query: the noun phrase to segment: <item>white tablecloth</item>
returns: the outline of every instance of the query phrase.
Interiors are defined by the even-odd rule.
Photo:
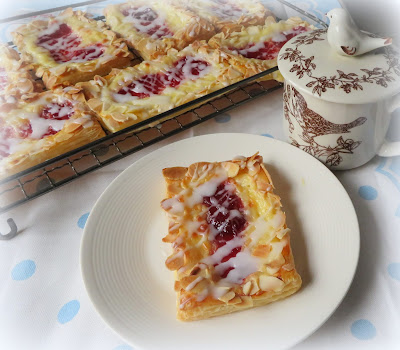
[[[282,91],[277,91],[200,125],[78,179],[56,190],[8,212],[0,216],[0,232],[8,232],[6,221],[9,217],[14,219],[20,231],[19,235],[10,241],[0,241],[0,349],[70,349],[127,350],[133,348],[120,339],[102,320],[94,309],[83,286],[79,264],[79,250],[85,221],[94,203],[110,182],[127,167],[142,156],[171,142],[196,135],[225,132],[245,132],[283,139],[281,127],[282,109]],[[311,336],[293,349],[400,349],[400,157],[386,158],[375,157],[371,162],[357,169],[335,173],[350,195],[358,216],[361,233],[361,249],[359,265],[353,282],[347,295],[339,307],[325,324]],[[390,137],[399,139],[400,114],[393,119]],[[307,8],[317,7],[317,2],[304,2]]]

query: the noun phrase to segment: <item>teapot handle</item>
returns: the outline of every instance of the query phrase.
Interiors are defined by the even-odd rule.
[[[392,142],[387,141],[385,140],[380,149],[379,149],[377,154],[380,156],[385,157],[399,156],[400,154],[400,141]],[[388,109],[389,109],[389,113],[392,114],[396,109],[400,108],[400,93],[393,97]]]

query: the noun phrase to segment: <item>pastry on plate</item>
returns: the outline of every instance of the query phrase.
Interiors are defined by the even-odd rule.
[[[69,85],[92,79],[96,75],[107,75],[113,67],[122,68],[129,65],[133,56],[129,51],[123,39],[117,38],[116,34],[107,28],[103,22],[90,19],[87,14],[80,11],[74,11],[70,8],[57,15],[46,20],[37,20],[19,27],[12,33],[14,41],[24,60],[31,64],[35,70],[37,76],[42,78],[47,88],[51,89],[61,85]]]
[[[228,34],[220,33],[216,35],[209,40],[209,46],[220,49],[225,52],[230,54],[231,60],[236,66],[240,67],[245,78],[277,66],[277,57],[280,50],[285,43],[295,36],[304,32],[315,29],[314,27],[298,17],[292,17],[287,20],[283,20],[276,22],[273,17],[268,17],[264,25],[243,28],[241,31]],[[265,77],[267,79],[274,79],[280,81],[284,81],[279,71],[277,71]]]
[[[215,34],[214,27],[211,23],[199,17],[195,14],[181,7],[177,7],[167,1],[141,0],[137,0],[115,5],[109,5],[105,10],[106,21],[110,28],[126,39],[127,43],[140,54],[140,56],[146,60],[151,60],[161,55],[165,55],[170,48],[174,48],[180,50],[197,40],[207,40]]]
[[[175,167],[163,169],[163,173],[167,186],[167,198],[160,203],[167,214],[169,221],[168,233],[162,240],[171,244],[173,252],[167,259],[165,263],[168,269],[175,271],[175,284],[174,288],[177,293],[177,318],[184,321],[198,320],[229,313],[267,304],[286,297],[296,292],[301,287],[301,278],[296,271],[290,244],[290,231],[286,224],[286,217],[281,208],[280,197],[275,193],[271,178],[263,164],[263,158],[257,154],[249,158],[239,157],[230,161],[210,163],[206,162],[195,163],[187,167]]]
[[[156,115],[198,98],[241,79],[241,75],[232,65],[228,64],[228,56],[217,50],[212,49],[204,42],[195,42],[179,52],[173,49],[169,50],[168,54],[155,61],[144,61],[138,65],[121,70],[114,70],[106,77],[96,77],[91,81],[77,84],[76,86],[82,88],[89,105],[99,117],[102,124],[107,130],[114,132],[138,123]]]
[[[39,81],[35,81],[35,77],[29,69],[29,65],[25,62],[21,60],[19,54],[14,50],[6,45],[0,44],[0,103],[15,101],[15,99],[27,96],[32,93],[43,91],[43,84]]]
[[[0,177],[8,176],[30,168],[45,161],[89,143],[104,136],[104,132],[93,113],[84,102],[79,100],[83,97],[74,93],[75,88],[69,87],[64,90],[48,91],[32,95],[27,99],[1,105],[0,110]]]
[[[197,14],[214,25],[217,31],[227,33],[240,30],[245,27],[263,24],[267,16],[272,16],[273,14],[261,4],[260,0],[193,0],[189,1],[183,0],[174,0],[174,3],[178,4]]]

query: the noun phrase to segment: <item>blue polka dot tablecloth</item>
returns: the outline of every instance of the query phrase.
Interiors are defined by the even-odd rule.
[[[221,115],[200,125],[92,173],[0,216],[0,232],[7,232],[8,228],[6,221],[10,216],[17,223],[19,230],[18,236],[9,241],[0,241],[0,350],[130,350],[134,349],[111,330],[95,311],[84,289],[79,266],[79,251],[83,230],[91,209],[98,197],[118,174],[140,157],[168,143],[197,135],[224,132],[246,132],[284,140],[281,128],[282,116],[282,91],[275,91],[235,110]],[[353,350],[384,349],[400,349],[400,157],[384,158],[376,157],[367,164],[354,170],[335,173],[348,192],[353,202],[358,216],[361,234],[361,250],[359,264],[353,283],[342,303],[325,324],[312,335],[296,346],[295,350],[349,349]],[[50,6],[63,6],[67,1],[31,0],[1,1],[2,18]],[[337,5],[336,0],[292,0],[299,6],[322,18],[324,13]],[[393,119],[395,127],[390,128],[399,130],[400,112]],[[0,26],[4,40],[9,29]],[[263,349],[270,350],[267,341]]]

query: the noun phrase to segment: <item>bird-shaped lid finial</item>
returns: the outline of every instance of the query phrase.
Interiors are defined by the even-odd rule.
[[[392,42],[392,38],[385,38],[377,37],[369,33],[359,30],[348,12],[342,8],[337,8],[328,12],[326,15],[330,20],[330,24],[328,29],[327,38],[330,45],[338,54],[345,56],[354,56],[361,55],[365,53],[384,46],[390,45]]]

